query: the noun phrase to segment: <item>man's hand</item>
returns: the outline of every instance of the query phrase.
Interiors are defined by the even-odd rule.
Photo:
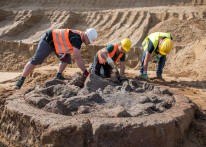
[[[120,80],[123,81],[127,80],[128,79],[125,75],[121,75],[123,76],[120,76]]]
[[[113,68],[112,72],[115,73],[116,76],[119,77],[120,77],[120,74],[116,66],[115,68]]]
[[[85,70],[83,74],[83,76],[88,77],[90,73],[86,70]]]
[[[111,67],[113,70],[116,66],[113,60],[109,57],[106,58],[107,63],[111,66]]]
[[[155,55],[153,62],[154,63],[158,63],[160,60],[161,55],[157,54],[158,55]]]

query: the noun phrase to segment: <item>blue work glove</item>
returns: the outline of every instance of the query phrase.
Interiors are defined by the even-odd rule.
[[[148,80],[148,76],[147,73],[145,74],[141,74],[140,77],[145,80]]]

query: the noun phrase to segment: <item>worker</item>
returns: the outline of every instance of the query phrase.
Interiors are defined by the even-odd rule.
[[[168,33],[159,32],[155,32],[146,37],[142,43],[142,46],[143,50],[141,63],[140,76],[143,79],[148,80],[148,75],[147,73],[149,60],[150,62],[153,55],[154,57],[154,62],[158,63],[158,66],[156,72],[157,79],[164,80],[162,77],[163,69],[165,65],[166,60],[166,56],[173,48],[174,44],[172,40],[172,36]]]
[[[94,28],[90,28],[83,32],[78,30],[66,29],[51,29],[44,34],[41,38],[38,45],[37,49],[34,55],[30,61],[25,65],[22,75],[18,80],[15,86],[16,89],[20,89],[22,86],[27,76],[35,69],[36,65],[37,65],[41,64],[44,60],[50,53],[54,51],[54,52],[59,59],[60,61],[58,70],[55,78],[60,80],[64,80],[65,79],[62,74],[63,72],[66,68],[68,64],[71,64],[71,55],[73,52],[75,60],[75,61],[77,65],[81,70],[84,76],[88,76],[90,74],[89,73],[86,68],[83,60],[81,56],[80,49],[83,42],[86,46],[94,42],[98,35],[96,30]]]
[[[125,73],[125,66],[124,62],[126,57],[126,54],[125,53],[129,52],[132,45],[132,43],[130,39],[126,38],[119,43],[117,44],[109,44],[107,47],[100,50],[96,53],[92,67],[92,73],[105,78],[110,77],[111,77],[112,70],[115,74],[117,76],[120,78],[125,78],[124,71]],[[116,64],[120,59],[120,71],[118,71]]]

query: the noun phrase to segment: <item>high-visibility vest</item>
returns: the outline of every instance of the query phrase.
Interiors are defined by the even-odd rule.
[[[100,64],[105,64],[106,62],[106,60],[105,60],[101,57],[101,53],[105,50],[103,49],[102,49],[98,51],[98,60]],[[115,43],[113,51],[108,54],[108,58],[109,57],[112,59],[116,52],[118,48],[118,45],[116,44]],[[122,57],[124,53],[120,53],[117,58],[114,62],[118,62],[121,57]]]
[[[82,40],[83,32],[77,30],[63,29],[56,29],[52,30],[52,35],[55,48],[57,54],[64,54],[68,53],[72,54],[73,52],[73,47],[69,39],[69,32],[71,31],[80,35],[81,36],[81,40]]]
[[[153,33],[146,37],[142,43],[142,48],[143,46],[144,51],[146,51],[148,47],[149,41],[148,39],[150,39],[153,44],[154,48],[154,52],[156,50],[158,46],[158,42],[160,38],[164,37],[169,38],[171,39],[171,35],[168,33],[158,32],[154,32],[156,33]]]

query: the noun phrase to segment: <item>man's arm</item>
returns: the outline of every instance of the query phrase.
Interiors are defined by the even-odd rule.
[[[102,53],[101,51],[101,56],[105,61],[107,59],[108,55],[108,51],[106,49],[103,49]]]
[[[120,76],[123,76],[125,72],[125,63],[121,61],[120,62]]]
[[[74,53],[73,51],[74,55],[75,61],[77,65],[82,71],[84,73],[86,69],[83,59],[82,59],[80,50],[74,47],[73,48]]]
[[[151,58],[151,56],[152,54],[148,52],[147,51],[144,61],[144,65],[143,70],[144,68],[143,74],[146,74],[147,72],[148,64]]]

